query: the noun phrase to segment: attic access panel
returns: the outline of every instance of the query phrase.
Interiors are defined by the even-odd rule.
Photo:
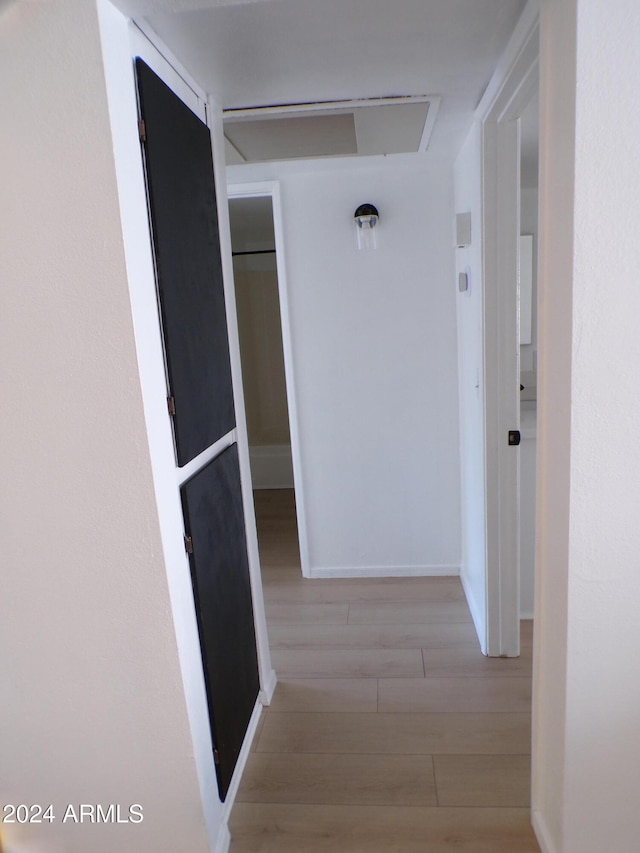
[[[259,691],[259,675],[239,470],[237,445],[233,444],[185,484],[181,490],[186,535],[191,538],[190,564],[215,760],[220,798],[225,799]]]
[[[223,114],[227,162],[231,164],[277,160],[364,155],[379,155],[426,151],[434,126],[441,98],[433,95],[413,95],[341,101],[226,109]]]
[[[178,465],[182,466],[235,427],[235,419],[211,143],[210,130],[139,57],[136,64],[141,118],[144,122],[143,144],[150,216],[169,393],[172,401],[174,435]]]

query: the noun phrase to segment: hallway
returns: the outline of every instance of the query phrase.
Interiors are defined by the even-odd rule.
[[[516,660],[489,659],[481,656],[460,583],[454,578],[304,580],[300,575],[293,498],[291,491],[258,491],[255,496],[271,653],[279,681],[271,707],[265,710],[231,816],[232,853],[378,853],[438,853],[455,849],[467,853],[525,853],[539,850],[529,823],[531,661],[531,623],[523,623],[523,656]]]

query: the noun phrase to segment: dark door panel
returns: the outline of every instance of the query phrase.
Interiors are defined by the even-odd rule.
[[[141,117],[144,122],[144,156],[169,388],[175,403],[174,432],[178,464],[182,466],[235,427],[235,419],[219,238],[210,133],[207,127],[139,57],[136,62]]]
[[[212,733],[217,762],[216,767],[221,798],[225,798],[259,690],[258,666],[240,481],[237,445],[233,444],[185,484],[181,490],[186,533],[191,539],[190,562]]]

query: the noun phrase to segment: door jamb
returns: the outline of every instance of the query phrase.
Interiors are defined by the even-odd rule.
[[[289,306],[289,290],[287,284],[284,256],[284,231],[279,181],[261,181],[259,182],[228,184],[227,191],[228,199],[270,197],[272,201],[277,271],[287,399],[291,444],[297,522],[302,576],[310,578],[308,538],[306,520],[300,435]]]
[[[519,160],[519,119],[538,86],[539,46],[539,16],[529,5],[519,24],[518,46],[499,83],[488,88],[476,112],[482,126],[482,162],[483,276],[484,281],[483,322],[486,531],[486,653],[490,656],[519,656],[519,453],[507,444],[507,431],[519,427],[518,387],[514,364],[518,365],[517,306],[516,288],[518,255],[520,177]]]

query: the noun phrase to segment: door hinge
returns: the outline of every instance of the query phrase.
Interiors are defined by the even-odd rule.
[[[521,439],[521,435],[519,430],[510,430],[508,433],[508,446],[516,446],[520,445]]]
[[[184,539],[185,549],[188,555],[193,555],[193,541],[191,536],[184,535]]]
[[[217,748],[214,748],[213,752],[215,765],[219,765],[220,764],[220,760],[219,753]]]
[[[139,137],[142,142],[146,142],[147,137],[146,136],[146,125],[144,119],[140,119],[138,122]]]
[[[175,416],[176,414],[175,398],[172,396],[168,396],[167,399],[168,410],[171,417]]]

